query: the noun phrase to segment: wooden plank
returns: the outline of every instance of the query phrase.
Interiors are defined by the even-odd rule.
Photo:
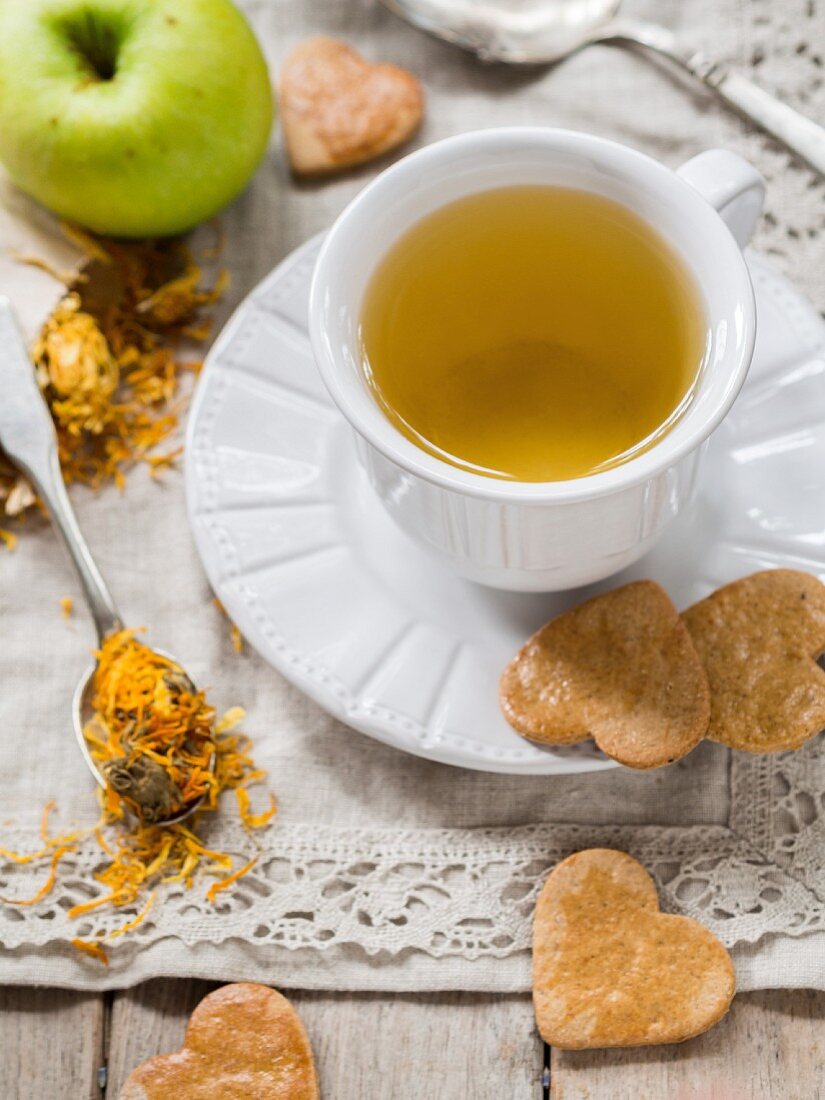
[[[624,1051],[552,1052],[550,1100],[748,1100],[757,1097],[769,1097],[773,1100],[825,1100],[825,993],[795,990],[752,993],[738,996],[727,1018],[705,1035],[676,1046],[640,1048]]]
[[[133,1069],[154,1055],[174,1051],[180,1047],[189,1017],[200,1000],[218,984],[199,980],[157,979],[114,994],[111,1010],[109,1029],[106,1100],[116,1100],[124,1081]]]
[[[310,1032],[318,1064],[323,1100],[511,1100],[540,1100],[543,1046],[534,1028],[531,997],[522,995],[440,994],[334,994],[302,992],[289,994]]]
[[[311,1038],[325,1100],[387,1100],[388,1096],[414,1100],[469,1097],[473,1100],[503,1100],[510,1097],[539,1100],[543,1051],[533,1025],[531,1000],[526,996],[491,996],[459,993],[426,995],[336,994],[285,991],[302,1017]],[[174,1050],[180,1045],[188,1016],[198,1002],[214,986],[203,981],[154,981],[116,995],[111,1015],[107,1100],[116,1100],[122,1084],[133,1068],[155,1054]]]
[[[70,1097],[74,1100],[96,1100],[101,1096],[97,1085],[98,1071],[104,1060],[104,995],[79,993],[45,988],[0,987],[0,1096],[5,1100],[43,1100],[47,1098]]]
[[[325,1100],[382,1100],[391,1095],[413,1100],[469,1096],[472,1100],[539,1099],[542,1056],[528,997],[463,994],[404,995],[289,992],[313,1039]],[[738,996],[728,1019],[704,1036],[679,1046],[610,1052],[552,1052],[550,1100],[749,1100],[756,1095],[778,1100],[825,1100],[825,994],[808,991],[773,991]],[[0,995],[0,1096],[16,1100],[41,1100],[45,1097],[98,1098],[97,1071],[103,1060],[104,996],[45,989],[1,988]],[[115,1100],[129,1071],[150,1056],[178,1048],[191,1010],[215,984],[205,982],[158,980],[115,995],[111,1014],[107,1100]]]

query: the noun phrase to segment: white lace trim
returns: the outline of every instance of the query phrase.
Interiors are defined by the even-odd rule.
[[[820,118],[825,100],[825,53],[821,48],[822,9],[819,0],[782,0],[781,5],[755,0],[737,12],[736,36],[738,57],[730,59],[732,67],[748,75],[766,89],[812,118]],[[766,205],[753,243],[760,252],[779,261],[784,271],[792,276],[821,270],[822,240],[825,229],[825,182],[779,145],[745,123],[741,137],[743,151],[759,168],[767,182]],[[707,42],[708,53],[718,52],[718,43]],[[815,285],[822,287],[821,277]]]
[[[796,795],[789,794],[799,761],[792,755],[738,762],[734,774],[735,794],[745,801],[758,789],[764,811],[771,790],[788,789],[781,801],[780,833],[770,814],[734,814],[753,839],[725,827],[599,827],[542,825],[503,829],[397,831],[274,826],[264,835],[258,865],[212,906],[204,897],[209,880],[201,877],[188,891],[178,884],[165,888],[146,921],[130,937],[133,947],[173,936],[189,945],[234,939],[292,949],[354,947],[371,956],[419,950],[433,957],[502,958],[529,948],[531,916],[537,890],[550,867],[570,852],[589,846],[619,847],[636,855],[657,878],[664,908],[696,916],[729,946],[777,932],[795,936],[823,927],[822,822],[812,817],[806,789],[818,785],[809,768]],[[0,940],[5,948],[36,947],[75,937],[99,938],[123,924],[139,908],[98,912],[69,921],[67,909],[102,892],[91,880],[101,852],[92,838],[64,860],[55,892],[30,911],[4,905],[0,911]],[[6,867],[0,874],[0,892],[23,897],[34,893],[44,880],[44,866]],[[223,821],[212,830],[207,843],[249,858],[251,837],[234,821]],[[38,844],[33,830],[19,830],[8,839],[25,850]],[[802,750],[823,770],[813,751]]]

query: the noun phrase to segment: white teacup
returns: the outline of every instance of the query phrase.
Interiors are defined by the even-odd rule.
[[[697,156],[675,172],[631,148],[585,134],[546,128],[506,128],[466,134],[423,148],[390,167],[356,197],[335,223],[322,248],[313,278],[309,316],[310,334],[319,369],[334,401],[355,430],[360,459],[369,479],[390,514],[403,529],[469,579],[497,587],[525,591],[559,590],[592,582],[619,571],[641,557],[692,499],[706,441],[727,413],[744,382],[752,357],[756,324],[753,291],[742,253],[761,209],[765,186],[758,172],[734,153],[715,149]],[[667,239],[694,274],[702,294],[708,325],[708,345],[693,401],[679,421],[651,449],[614,468],[575,480],[546,483],[502,481],[459,469],[418,448],[388,421],[370,395],[362,372],[359,325],[363,293],[377,264],[397,238],[424,215],[451,201],[482,190],[517,184],[554,184],[595,192],[619,201],[645,219]]]

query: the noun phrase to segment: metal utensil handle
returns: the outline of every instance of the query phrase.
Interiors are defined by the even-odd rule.
[[[732,71],[725,65],[710,65],[699,55],[692,59],[691,71],[729,105],[776,139],[815,170],[825,177],[825,129],[765,91],[746,78]]]
[[[48,511],[63,540],[77,571],[100,641],[113,631],[122,628],[122,621],[108,588],[96,565],[78,524],[65,487],[59,462],[56,435],[52,419],[37,385],[24,340],[8,300],[0,296],[0,447],[8,457],[29,479]]]
[[[668,29],[652,24],[618,19],[609,29],[608,41],[643,47],[660,54],[708,87],[724,102],[781,143],[816,171],[825,176],[825,128],[816,123],[762,89],[748,79],[732,71],[725,63],[712,61],[699,51],[683,49]]]

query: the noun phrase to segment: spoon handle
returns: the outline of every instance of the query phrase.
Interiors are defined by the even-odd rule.
[[[725,102],[777,140],[821,175],[825,177],[825,129],[765,91],[746,78],[730,70],[727,66],[706,63],[707,67],[701,66],[701,58],[697,62],[695,74]]]
[[[725,63],[712,61],[699,51],[686,50],[678,44],[673,34],[663,27],[632,21],[621,21],[613,25],[610,41],[644,47],[663,56],[709,88],[724,102],[782,144],[820,174],[825,176],[825,129],[731,69]]]
[[[77,571],[100,641],[113,631],[122,628],[122,621],[106,584],[96,565],[78,524],[66,490],[59,463],[56,434],[51,416],[41,395],[24,341],[9,301],[0,295],[0,447],[6,455],[29,479],[62,537]]]

